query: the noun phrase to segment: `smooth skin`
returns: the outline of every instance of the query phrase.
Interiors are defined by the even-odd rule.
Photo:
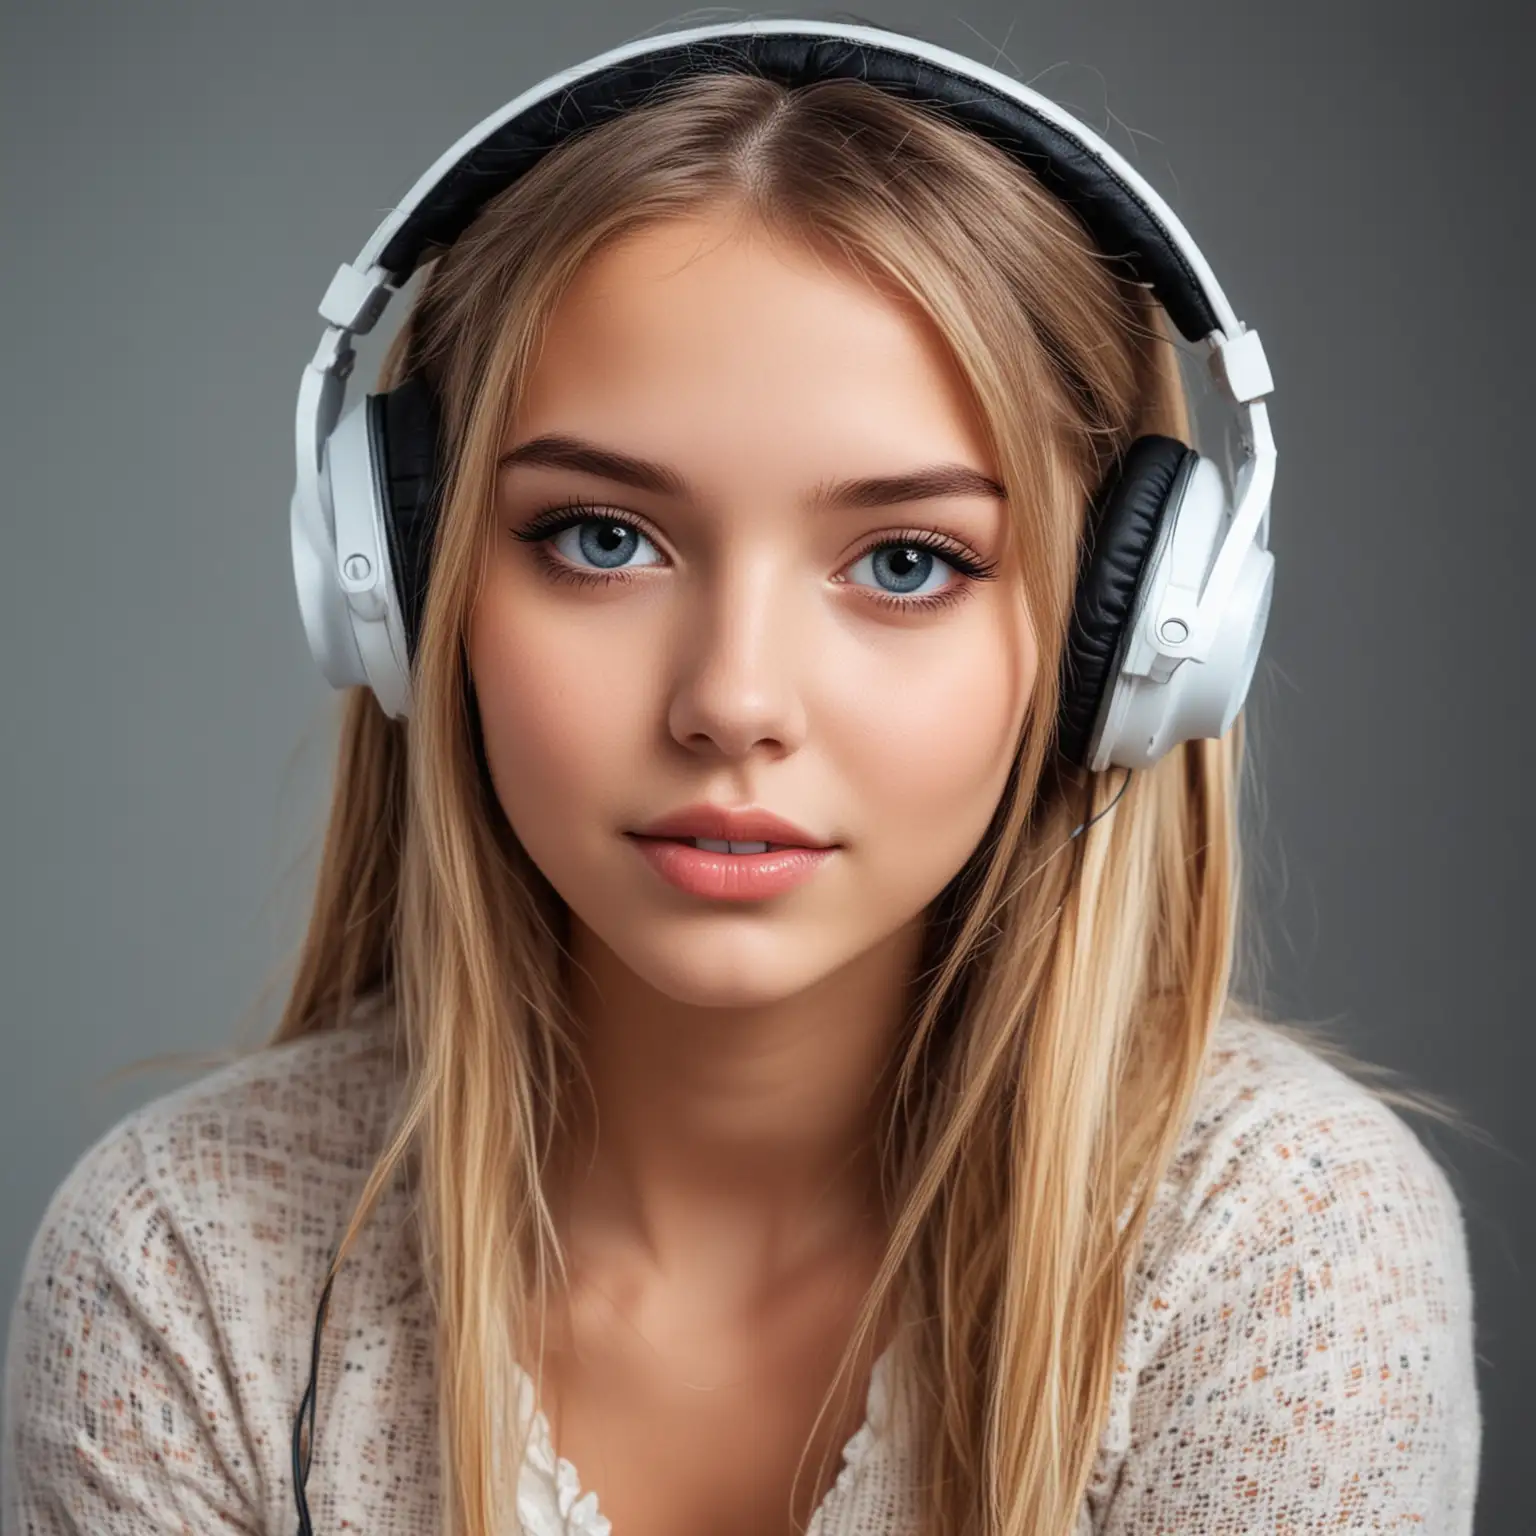
[[[573,1408],[556,1441],[590,1481],[602,1451],[601,1507],[627,1536],[678,1521],[691,1496],[718,1529],[783,1529],[720,1524],[728,1494],[747,1512],[767,1493],[780,1511],[794,1457],[764,1448],[764,1374],[784,1383],[783,1447],[799,1450],[885,1236],[876,1217],[871,1093],[902,1024],[925,909],[979,843],[1004,789],[1037,675],[1037,645],[1004,550],[1005,506],[979,418],[938,334],[912,306],[820,256],[724,212],[655,226],[599,253],[563,298],[504,441],[493,554],[470,622],[470,660],[493,782],[512,829],[571,910],[572,987],[602,1135],[583,1117],[573,1179],[550,1195],[580,1279],[572,1316],[588,1376],[546,1389]],[[625,834],[696,802],[769,809],[839,847],[805,885],[758,903],[707,901],[664,883]],[[635,1393],[625,1413],[650,1413],[660,1456],[684,1429],[660,1407],[670,1384],[753,1382],[754,1452],[739,1451],[716,1491],[670,1485],[654,1460],[622,1472],[612,1446],[634,1427],[617,1417],[615,1380],[625,1370]],[[827,504],[839,483],[939,467],[968,469],[977,484],[919,500]],[[667,468],[670,485],[553,464],[527,445],[552,434]],[[938,552],[903,555],[918,531],[990,573],[972,579]],[[530,539],[534,519],[570,503],[588,520]],[[703,1396],[716,1437],[733,1434],[720,1397]],[[757,1457],[761,1487],[744,1494],[744,1454]],[[704,1457],[694,1430],[676,1478]]]

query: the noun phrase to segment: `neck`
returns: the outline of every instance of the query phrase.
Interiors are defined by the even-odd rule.
[[[572,999],[592,1102],[580,1087],[573,1097],[571,1128],[558,1152],[551,1202],[563,1237],[584,1254],[626,1254],[660,1277],[709,1272],[738,1296],[769,1290],[781,1277],[883,1237],[875,1144],[880,1089],[906,1015],[908,979],[916,962],[919,931],[916,924],[796,997],[739,1007],[696,1007],[667,998],[637,979],[594,934],[572,922]]]

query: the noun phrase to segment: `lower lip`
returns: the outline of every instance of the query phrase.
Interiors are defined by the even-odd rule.
[[[664,880],[690,894],[723,901],[756,901],[784,893],[807,881],[837,849],[833,848],[789,848],[752,854],[736,854],[708,851],[682,841],[629,835],[641,855]]]

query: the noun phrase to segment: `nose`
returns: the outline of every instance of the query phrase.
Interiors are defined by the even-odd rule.
[[[810,650],[815,624],[802,596],[767,559],[741,560],[713,580],[700,579],[697,589],[686,596],[681,618],[668,707],[668,728],[674,739],[691,752],[716,754],[736,761],[760,750],[774,756],[788,755],[803,745],[807,728],[804,667],[815,662]]]

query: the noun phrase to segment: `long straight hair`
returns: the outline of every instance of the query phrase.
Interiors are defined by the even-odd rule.
[[[1156,1187],[1186,1123],[1215,1025],[1227,1013],[1256,1013],[1230,996],[1240,883],[1237,813],[1243,729],[1180,746],[1131,780],[1070,768],[1057,752],[1058,671],[1094,493],[1138,434],[1190,437],[1189,409],[1167,320],[1026,169],[937,113],[852,80],[789,89],[752,75],[696,78],[566,142],[485,208],[468,231],[430,264],[380,381],[425,375],[443,402],[447,478],[406,723],[387,719],[366,689],[348,695],[313,909],[275,1041],[347,1025],[369,997],[392,1008],[404,1065],[400,1112],[346,1232],[333,1272],[398,1168],[408,1167],[437,1336],[444,1532],[490,1536],[512,1502],[524,1442],[513,1430],[515,1364],[543,1361],[543,1321],[568,1272],[542,1185],[550,1149],[581,1071],[561,973],[566,911],[507,825],[484,771],[463,643],[492,536],[493,463],[554,307],[581,266],[609,242],[664,220],[724,209],[803,245],[916,306],[936,327],[960,368],[1008,493],[1009,531],[1040,648],[1039,679],[1007,789],[984,839],[927,914],[926,950],[883,1088],[879,1152],[889,1243],[821,1414],[854,1389],[855,1366],[893,1297],[906,1309],[897,1381],[911,1419],[924,1536],[1069,1536],[1107,1412],[1131,1272]],[[1125,788],[1123,799],[1080,838],[1071,832]]]

